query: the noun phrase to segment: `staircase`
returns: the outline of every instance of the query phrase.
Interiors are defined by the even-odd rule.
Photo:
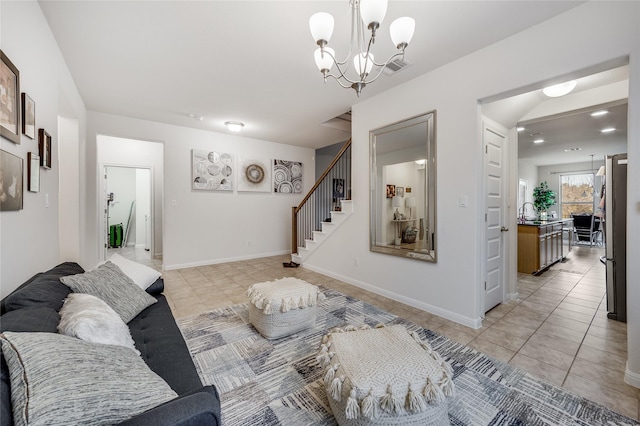
[[[338,228],[353,211],[351,199],[351,138],[342,147],[334,159],[299,205],[292,208],[292,242],[291,246],[292,262],[300,264],[333,232]]]
[[[292,253],[291,258],[292,262],[302,264],[309,255],[327,239],[329,235],[339,228],[342,223],[353,213],[353,205],[352,200],[340,200],[341,211],[330,211],[330,221],[321,221],[321,230],[317,231],[312,231],[312,239],[304,239],[304,247],[298,246],[297,249],[297,253]]]

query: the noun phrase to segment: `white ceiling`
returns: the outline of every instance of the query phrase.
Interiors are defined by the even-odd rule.
[[[591,161],[592,157],[597,161],[602,160],[604,156],[627,152],[627,106],[629,69],[627,64],[577,78],[577,85],[573,92],[561,98],[549,98],[544,95],[541,88],[483,105],[483,114],[509,128],[521,125],[525,129],[518,133],[518,158],[537,166],[577,163]],[[605,108],[609,113],[599,117],[592,117],[590,113]],[[615,132],[603,134],[600,130],[607,127],[615,128]],[[534,145],[533,140],[544,138],[544,143]]]
[[[308,18],[317,11],[331,12],[336,21],[336,29],[330,44],[341,58],[348,50],[348,1],[39,1],[88,110],[226,133],[223,123],[229,119],[246,123],[242,136],[305,147],[318,148],[346,140],[350,135],[342,129],[320,124],[350,110],[359,100],[353,90],[342,89],[333,80],[324,84],[312,58],[315,46],[308,29]],[[399,16],[412,16],[416,21],[416,32],[405,56],[413,65],[392,76],[384,76],[363,90],[360,100],[367,99],[383,91],[530,27],[579,5],[582,1],[391,1],[373,50],[378,61],[395,53],[388,35],[388,24]],[[189,113],[204,117],[201,122],[189,117]]]

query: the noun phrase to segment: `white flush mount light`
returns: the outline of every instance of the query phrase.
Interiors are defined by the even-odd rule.
[[[195,120],[199,121],[203,121],[204,117],[196,114],[190,113],[187,114],[187,115]]]
[[[525,130],[525,127],[519,126],[521,127],[518,127],[516,128],[517,132],[520,132]]]
[[[537,144],[544,143],[544,139],[537,139],[532,142],[535,144]]]
[[[244,123],[236,121],[228,121],[224,123],[228,130],[232,132],[239,132],[243,129],[244,125]]]
[[[601,111],[596,111],[590,114],[592,117],[596,117],[601,116],[608,114],[608,111],[606,110],[599,110]]]
[[[610,128],[605,128],[601,130],[601,133],[610,133],[615,131],[616,129],[612,127],[608,127]]]
[[[559,97],[564,96],[574,90],[577,84],[577,80],[573,80],[544,88],[543,91],[544,94],[549,97]]]
[[[425,164],[426,162],[426,160],[424,159],[419,159],[421,160],[416,160],[415,162],[416,164],[421,166]]]

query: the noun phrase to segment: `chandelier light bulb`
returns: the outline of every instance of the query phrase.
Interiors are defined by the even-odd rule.
[[[371,28],[371,24],[377,24],[376,27],[382,22],[386,14],[388,0],[360,0],[360,14],[363,22],[367,27]]]
[[[413,36],[415,29],[415,19],[408,17],[402,17],[393,21],[390,26],[390,33],[391,39],[394,45],[399,49],[406,48],[410,42]]]
[[[373,66],[374,57],[372,53],[367,54],[365,53],[360,53],[354,57],[353,64],[354,62],[354,67],[358,75],[362,76],[369,74]]]
[[[315,42],[319,44],[324,40],[324,44],[328,43],[332,35],[334,27],[334,19],[332,15],[328,13],[324,12],[318,12],[311,16],[309,20],[310,31]]]
[[[319,70],[324,73],[330,71],[334,63],[335,52],[332,48],[324,47],[324,55],[321,48],[315,49],[314,56],[316,64]]]

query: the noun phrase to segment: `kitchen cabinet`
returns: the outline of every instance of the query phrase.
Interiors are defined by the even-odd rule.
[[[553,221],[530,221],[518,224],[518,272],[534,274],[538,273],[564,258],[565,254],[563,248],[563,228],[568,229],[573,228],[572,219],[561,219]]]

